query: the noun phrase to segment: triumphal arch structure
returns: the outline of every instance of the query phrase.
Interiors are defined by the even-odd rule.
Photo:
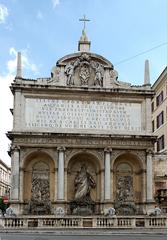
[[[119,81],[118,74],[111,62],[100,55],[90,52],[90,42],[83,30],[78,46],[78,52],[67,55],[59,59],[51,71],[51,76],[47,78],[29,79],[22,78],[21,65],[21,53],[18,54],[17,76],[11,86],[11,90],[14,96],[13,119],[13,130],[7,134],[11,140],[12,180],[11,203],[17,214],[43,215],[54,214],[57,208],[61,209],[65,215],[83,215],[102,214],[106,208],[114,207],[118,215],[128,215],[145,213],[148,206],[153,203],[153,183],[152,160],[152,151],[155,138],[151,136],[151,98],[153,94],[147,76],[142,86],[132,86],[131,84]]]

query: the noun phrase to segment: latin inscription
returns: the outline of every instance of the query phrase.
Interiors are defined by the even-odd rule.
[[[82,129],[89,130],[110,130],[137,131],[141,131],[141,104],[137,103],[108,102],[96,101],[83,101],[69,100],[47,99],[42,99],[26,98],[25,115],[25,122],[26,128],[34,129],[35,128],[41,128],[48,129],[53,132],[56,129],[73,129],[78,130]]]

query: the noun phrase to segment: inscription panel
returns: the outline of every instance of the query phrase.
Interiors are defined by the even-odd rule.
[[[28,129],[46,129],[46,131],[56,131],[56,129],[63,132],[63,128],[67,133],[70,129],[81,130],[88,130],[93,131],[97,130],[110,131],[141,131],[141,104],[137,103],[132,103],[92,101],[67,100],[34,98],[26,98],[25,107],[25,127]]]

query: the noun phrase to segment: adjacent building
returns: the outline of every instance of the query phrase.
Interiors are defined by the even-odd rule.
[[[152,100],[151,106],[152,110],[152,131],[155,136],[157,136],[157,141],[155,144],[155,152],[160,153],[167,153],[167,66],[153,85],[152,88],[155,92],[155,94]]]
[[[10,198],[11,181],[11,168],[8,166],[0,159],[0,197],[6,197]]]
[[[152,87],[155,93],[153,98],[152,99],[151,107],[152,109],[152,129],[153,135],[157,137],[157,140],[154,147],[155,154],[154,159],[154,170],[155,192],[155,196],[157,200],[167,212],[167,66],[162,73],[160,75]]]

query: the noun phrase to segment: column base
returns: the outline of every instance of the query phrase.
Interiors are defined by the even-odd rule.
[[[17,199],[16,200],[14,199],[10,199],[10,204],[17,204],[21,202]]]
[[[10,201],[10,206],[15,214],[18,215],[22,214],[21,213],[21,207],[19,201],[13,200]]]
[[[150,204],[155,204],[155,200],[151,199],[149,199],[145,201],[147,202],[145,203]]]
[[[62,200],[55,200],[54,203],[57,204],[62,204],[63,202],[63,204],[67,202],[68,201]]]
[[[147,215],[147,213],[150,209],[154,209],[156,204],[154,200],[147,200],[145,204],[146,213]]]
[[[113,208],[114,208],[114,203],[110,200],[104,200],[101,204],[101,214],[103,215],[106,210],[106,209]]]

